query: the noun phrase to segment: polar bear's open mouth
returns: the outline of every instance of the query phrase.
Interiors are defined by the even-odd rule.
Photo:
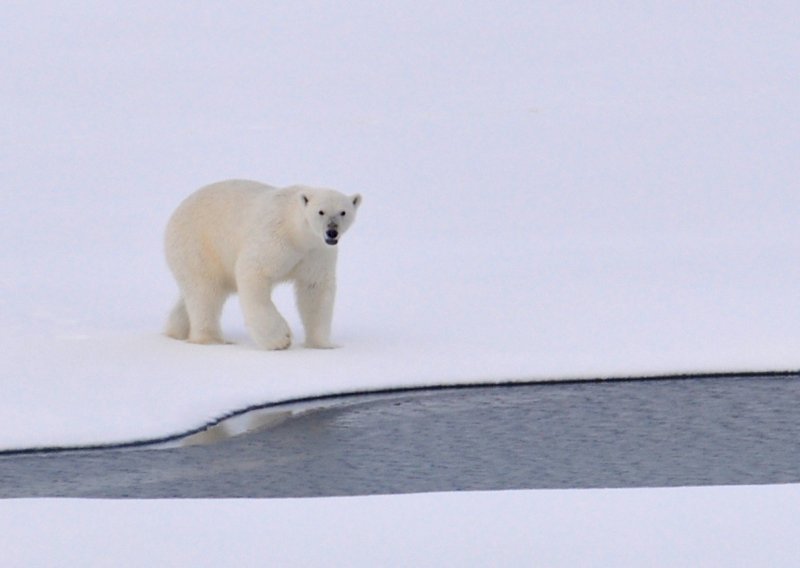
[[[335,245],[338,243],[338,239],[326,238],[325,241],[328,245]]]

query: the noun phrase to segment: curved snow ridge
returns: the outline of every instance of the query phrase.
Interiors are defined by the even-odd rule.
[[[744,378],[800,378],[800,369],[791,370],[684,373],[644,375],[637,376],[548,378],[473,382],[356,390],[297,397],[254,404],[233,410],[192,428],[162,436],[115,442],[79,445],[41,446],[0,449],[0,456],[135,449],[155,449],[214,443],[235,436],[276,425],[299,413],[337,406],[345,406],[368,398],[387,397],[419,393],[474,389],[506,388],[523,386],[584,384],[616,382],[647,382],[681,380],[731,379]],[[241,419],[249,416],[255,418],[246,422]]]

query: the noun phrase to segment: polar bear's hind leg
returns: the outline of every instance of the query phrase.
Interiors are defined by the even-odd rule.
[[[188,339],[189,343],[208,344],[216,344],[225,343],[221,333],[220,320],[223,308],[228,295],[227,290],[209,285],[197,286],[189,292],[184,292],[184,299],[190,325]]]
[[[169,315],[165,329],[165,334],[169,337],[180,340],[185,340],[189,338],[190,326],[189,318],[183,298],[181,297],[177,302]]]

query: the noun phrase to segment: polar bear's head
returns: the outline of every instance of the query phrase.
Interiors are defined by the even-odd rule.
[[[311,229],[317,235],[327,244],[333,246],[337,244],[339,239],[352,224],[355,219],[356,212],[361,202],[361,197],[358,193],[350,196],[332,190],[312,189],[308,188],[300,192],[300,197],[306,220]]]

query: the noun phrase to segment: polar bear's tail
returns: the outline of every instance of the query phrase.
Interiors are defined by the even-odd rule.
[[[184,340],[189,337],[190,327],[190,323],[188,313],[182,296],[177,302],[169,315],[165,329],[166,335],[175,339]]]

